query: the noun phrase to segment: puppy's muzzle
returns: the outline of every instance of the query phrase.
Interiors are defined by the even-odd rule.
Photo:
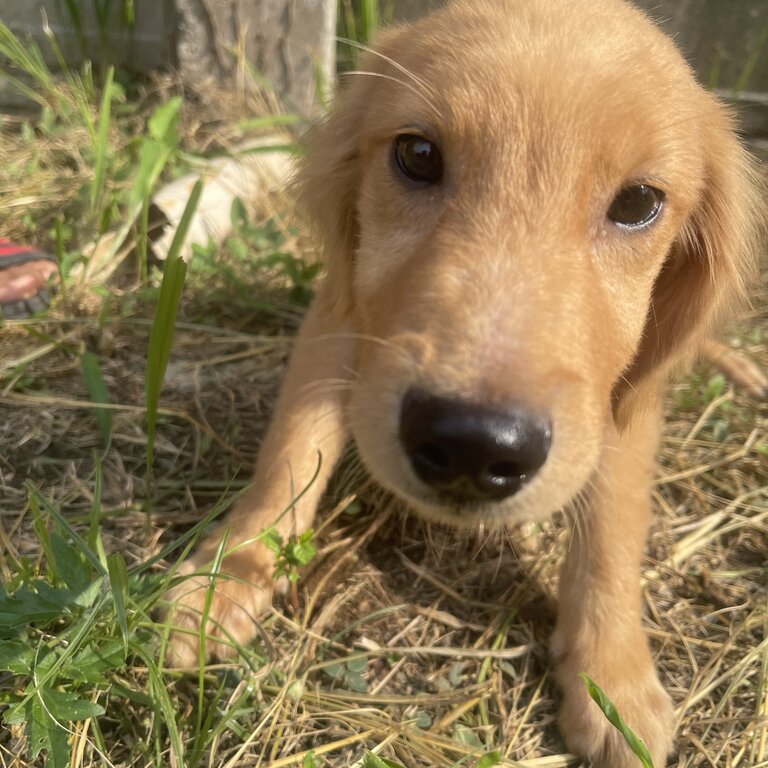
[[[491,408],[460,399],[434,395],[420,389],[411,389],[404,396],[400,416],[399,434],[401,443],[416,475],[424,483],[452,502],[499,501],[514,494],[537,473],[546,460],[552,440],[552,428],[548,421],[523,406],[514,406],[504,410]]]

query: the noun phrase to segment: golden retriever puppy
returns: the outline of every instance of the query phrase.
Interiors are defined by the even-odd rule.
[[[207,620],[208,654],[225,655],[228,637],[246,643],[271,599],[273,556],[256,537],[273,522],[285,537],[310,527],[327,480],[350,435],[373,478],[427,518],[460,526],[514,524],[570,508],[577,520],[563,567],[552,658],[562,694],[560,723],[567,746],[603,768],[635,765],[621,737],[590,702],[578,674],[585,671],[605,689],[631,727],[644,739],[659,767],[673,746],[674,716],[669,698],[659,682],[641,625],[640,566],[651,515],[650,494],[659,429],[658,397],[670,370],[707,338],[716,317],[739,298],[752,269],[759,199],[751,163],[736,139],[729,111],[697,84],[673,43],[640,12],[621,0],[459,0],[417,23],[387,32],[340,95],[330,117],[312,133],[301,173],[301,201],[322,239],[328,274],[301,329],[250,491],[181,570],[191,576],[173,589],[171,653],[176,664],[195,663],[212,559],[225,534],[227,553],[217,577]]]

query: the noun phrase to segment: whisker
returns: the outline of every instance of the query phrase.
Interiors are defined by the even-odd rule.
[[[317,335],[312,338],[317,341],[334,340],[344,340],[367,341],[373,342],[389,348],[399,349],[397,345],[390,341],[377,336],[349,331],[341,331],[330,333]]]
[[[373,56],[377,57],[390,64],[396,69],[411,79],[416,84],[432,95],[436,94],[427,82],[420,78],[401,64],[385,54],[369,46],[350,39],[336,37],[336,40]]]
[[[393,82],[402,86],[416,95],[426,103],[434,112],[437,117],[442,119],[443,116],[441,112],[427,96],[416,87],[393,76],[379,73],[361,70],[354,70],[343,73],[344,77],[354,75],[376,77]]]

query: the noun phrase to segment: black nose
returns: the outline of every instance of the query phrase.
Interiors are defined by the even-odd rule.
[[[544,464],[550,447],[552,430],[549,422],[526,408],[518,406],[502,411],[462,400],[436,396],[413,388],[404,396],[400,418],[400,440],[416,474],[424,483],[460,501],[483,499],[499,500],[515,494]]]

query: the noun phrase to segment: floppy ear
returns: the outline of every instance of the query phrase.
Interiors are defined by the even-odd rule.
[[[341,90],[329,115],[319,124],[308,132],[304,139],[305,154],[298,173],[298,202],[300,211],[308,218],[318,242],[326,268],[325,281],[317,299],[326,302],[326,310],[340,320],[349,314],[353,305],[352,280],[354,257],[358,242],[357,202],[361,179],[360,157],[362,150],[361,130],[365,115],[365,107],[370,101],[379,61],[369,54],[361,62],[361,72],[350,75],[350,82]]]
[[[656,280],[641,343],[633,362],[614,388],[614,414],[619,425],[626,422],[640,392],[654,389],[680,362],[689,360],[725,313],[733,311],[746,300],[748,287],[756,275],[758,240],[764,226],[765,200],[753,160],[736,139],[733,120],[727,110],[708,96],[707,119],[702,122],[705,175],[703,191],[697,205],[685,224]]]

